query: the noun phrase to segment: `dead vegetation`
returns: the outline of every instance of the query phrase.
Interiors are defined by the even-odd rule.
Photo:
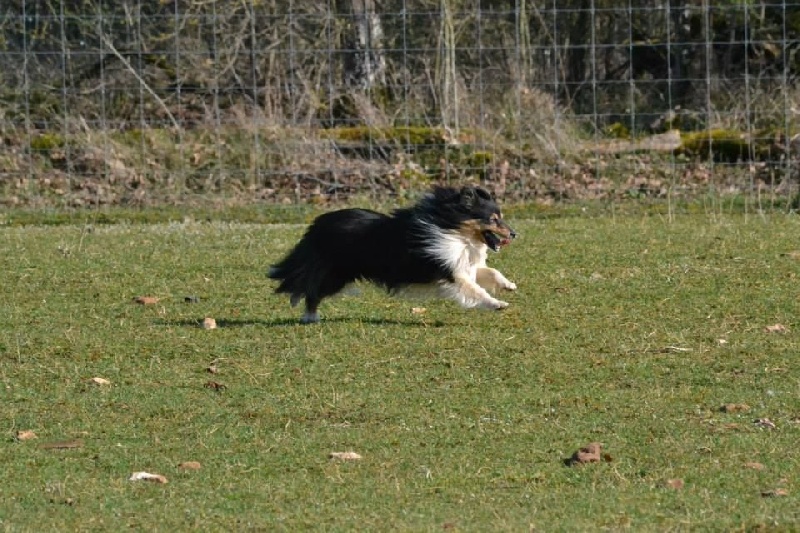
[[[436,182],[465,181],[480,183],[506,201],[536,201],[546,203],[577,200],[617,200],[629,198],[690,198],[713,191],[720,195],[766,193],[789,197],[797,192],[797,158],[793,146],[777,138],[749,140],[741,136],[720,138],[718,132],[682,134],[677,132],[617,141],[581,137],[577,131],[528,132],[517,140],[491,136],[484,130],[465,128],[456,133],[440,127],[352,127],[316,129],[257,127],[241,123],[211,128],[203,126],[188,130],[146,128],[121,131],[79,131],[65,135],[43,131],[34,136],[8,135],[3,138],[5,149],[0,177],[0,203],[10,207],[91,207],[111,205],[146,206],[167,204],[336,203],[358,198],[401,199]]]
[[[694,5],[675,11],[673,24],[654,23],[659,9],[621,10],[603,1],[596,13],[573,1],[554,11],[548,2],[523,2],[516,11],[503,11],[491,2],[476,10],[454,2],[356,2],[298,5],[279,1],[253,4],[188,2],[179,6],[147,1],[130,6],[107,4],[90,13],[75,6],[62,6],[68,16],[42,4],[28,26],[0,28],[0,63],[4,75],[0,96],[0,203],[12,207],[72,207],[271,203],[340,202],[355,198],[392,199],[442,181],[479,181],[506,201],[614,200],[628,198],[682,198],[705,194],[772,194],[797,199],[800,126],[790,111],[800,106],[800,94],[785,80],[769,75],[776,66],[795,70],[792,49],[759,45],[743,56],[733,36],[747,23],[754,35],[770,36],[779,28],[795,31],[796,21],[784,10],[731,7],[706,28],[704,10]],[[590,27],[596,28],[598,42],[618,45],[595,48],[595,64],[586,52]],[[677,64],[695,81],[689,85],[668,75]]]

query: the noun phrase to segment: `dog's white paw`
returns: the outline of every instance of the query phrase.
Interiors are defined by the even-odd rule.
[[[302,316],[300,320],[301,324],[311,324],[318,323],[320,320],[319,314],[315,312],[313,313],[307,313]]]
[[[509,306],[507,302],[495,299],[490,299],[492,300],[487,300],[482,303],[481,307],[485,309],[496,310],[500,310],[505,308]]]
[[[512,291],[518,290],[517,289],[517,285],[514,283],[510,281],[506,280],[505,282],[501,284],[501,288],[505,290]]]

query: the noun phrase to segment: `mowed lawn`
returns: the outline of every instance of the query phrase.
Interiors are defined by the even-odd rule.
[[[800,529],[800,319],[800,218],[775,214],[766,216],[594,217],[512,221],[522,237],[489,260],[520,286],[505,312],[465,311],[448,302],[392,299],[372,288],[323,303],[321,325],[298,326],[299,311],[274,294],[264,272],[301,236],[303,226],[200,223],[145,225],[7,227],[0,230],[0,418],[3,422],[0,525],[6,531],[133,530],[413,530],[420,531],[559,530]],[[563,461],[589,442],[603,443],[603,462],[567,467]],[[138,471],[164,475],[169,483],[128,480]],[[357,451],[362,460],[331,460],[330,452]],[[216,319],[217,330],[199,327],[205,316]],[[158,297],[154,305],[135,304],[136,296]],[[179,468],[186,461],[200,462],[200,469]]]

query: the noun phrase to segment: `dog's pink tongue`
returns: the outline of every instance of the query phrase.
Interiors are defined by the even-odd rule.
[[[511,240],[508,238],[502,238],[500,242],[500,246],[505,246],[511,243]]]

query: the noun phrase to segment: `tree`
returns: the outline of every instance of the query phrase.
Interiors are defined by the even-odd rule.
[[[346,86],[367,90],[385,83],[385,77],[386,63],[382,48],[383,32],[380,15],[376,11],[374,0],[343,0],[347,7],[348,20],[346,26],[346,36],[344,40],[344,62],[343,66],[344,82]]]

